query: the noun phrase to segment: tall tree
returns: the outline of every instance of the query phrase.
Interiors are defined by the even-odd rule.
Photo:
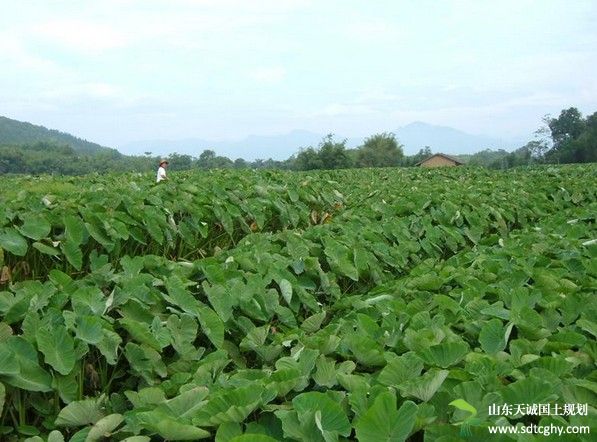
[[[197,161],[197,166],[204,169],[208,169],[214,166],[213,165],[213,164],[216,157],[216,153],[212,150],[206,149],[200,155]]]
[[[556,149],[563,143],[569,140],[579,138],[585,127],[585,121],[577,108],[572,107],[568,109],[562,110],[559,117],[549,120],[548,124],[554,144]]]
[[[241,158],[237,158],[234,162],[234,168],[239,169],[243,169],[248,167],[248,165],[247,161]]]
[[[597,111],[584,120],[584,124],[583,131],[578,136],[563,143],[557,153],[558,161],[565,163],[574,163],[597,162]]]
[[[333,134],[328,134],[319,145],[319,151],[318,153],[323,169],[336,169],[347,168],[351,166],[350,159],[346,151],[346,139],[340,142],[336,142],[333,138]]]
[[[403,146],[398,143],[393,133],[383,133],[374,135],[366,139],[363,145],[359,149],[357,156],[358,165],[362,167],[382,167],[395,166],[399,165],[403,157]]]
[[[183,154],[171,153],[168,158],[169,163],[168,167],[173,171],[178,170],[187,170],[191,168],[193,164],[193,158],[189,155]]]
[[[545,118],[553,146],[545,155],[546,159],[550,162],[572,163],[597,161],[597,119],[596,112],[585,119],[577,108],[571,107],[572,108],[562,110],[558,118]]]
[[[333,169],[348,168],[352,166],[352,161],[346,149],[346,140],[339,142],[335,141],[332,134],[328,134],[319,144],[317,149],[311,147],[301,150],[293,161],[293,167],[298,170]]]
[[[298,170],[306,170],[323,169],[322,164],[317,151],[313,147],[309,147],[299,151],[294,162],[294,167]]]

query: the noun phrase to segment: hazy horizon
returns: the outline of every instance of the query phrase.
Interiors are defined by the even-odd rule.
[[[540,126],[543,114],[557,115],[561,109],[576,105],[584,114],[597,110],[597,50],[597,3],[590,1],[512,1],[495,3],[466,2],[403,2],[383,1],[373,4],[350,1],[268,0],[255,4],[239,1],[123,1],[109,0],[99,3],[63,1],[47,3],[14,3],[4,6],[0,22],[0,115],[49,127],[116,148],[144,140],[181,140],[195,138],[211,140],[239,140],[251,135],[272,136],[298,130],[356,138],[382,131],[391,131],[415,121],[455,128],[464,132],[502,139],[525,138]]]
[[[318,146],[327,134],[301,130],[294,130],[280,134],[258,135],[253,134],[239,139],[219,140],[207,140],[198,138],[145,140],[129,143],[121,147],[120,151],[136,155],[143,154],[147,151],[163,156],[173,153],[186,154],[198,157],[204,149],[214,150],[217,154],[233,158],[243,158],[248,160],[265,159],[284,160],[298,153],[301,148]],[[494,138],[476,134],[469,134],[447,126],[430,125],[423,122],[413,122],[404,126],[385,131],[393,133],[407,155],[411,155],[428,146],[434,153],[457,154],[471,154],[488,148],[493,150],[504,149],[510,152],[522,146],[535,137],[531,133],[525,137],[509,139]],[[338,141],[345,140],[347,148],[358,148],[369,135],[362,137],[346,137],[342,134],[334,133],[333,138]]]

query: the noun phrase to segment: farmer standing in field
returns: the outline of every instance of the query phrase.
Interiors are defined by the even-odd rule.
[[[157,173],[156,183],[157,182],[158,183],[164,180],[168,180],[166,173],[166,168],[169,163],[167,160],[164,159],[160,161],[159,166]]]

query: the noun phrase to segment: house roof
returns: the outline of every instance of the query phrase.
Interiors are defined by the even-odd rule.
[[[414,165],[418,166],[432,158],[437,156],[442,157],[450,161],[452,161],[459,165],[465,164],[463,162],[453,157],[440,153],[436,153],[419,162]]]

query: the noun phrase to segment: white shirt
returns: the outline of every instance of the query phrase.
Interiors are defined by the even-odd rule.
[[[160,166],[157,172],[156,182],[159,182],[165,179],[166,179],[166,171],[164,167]]]

